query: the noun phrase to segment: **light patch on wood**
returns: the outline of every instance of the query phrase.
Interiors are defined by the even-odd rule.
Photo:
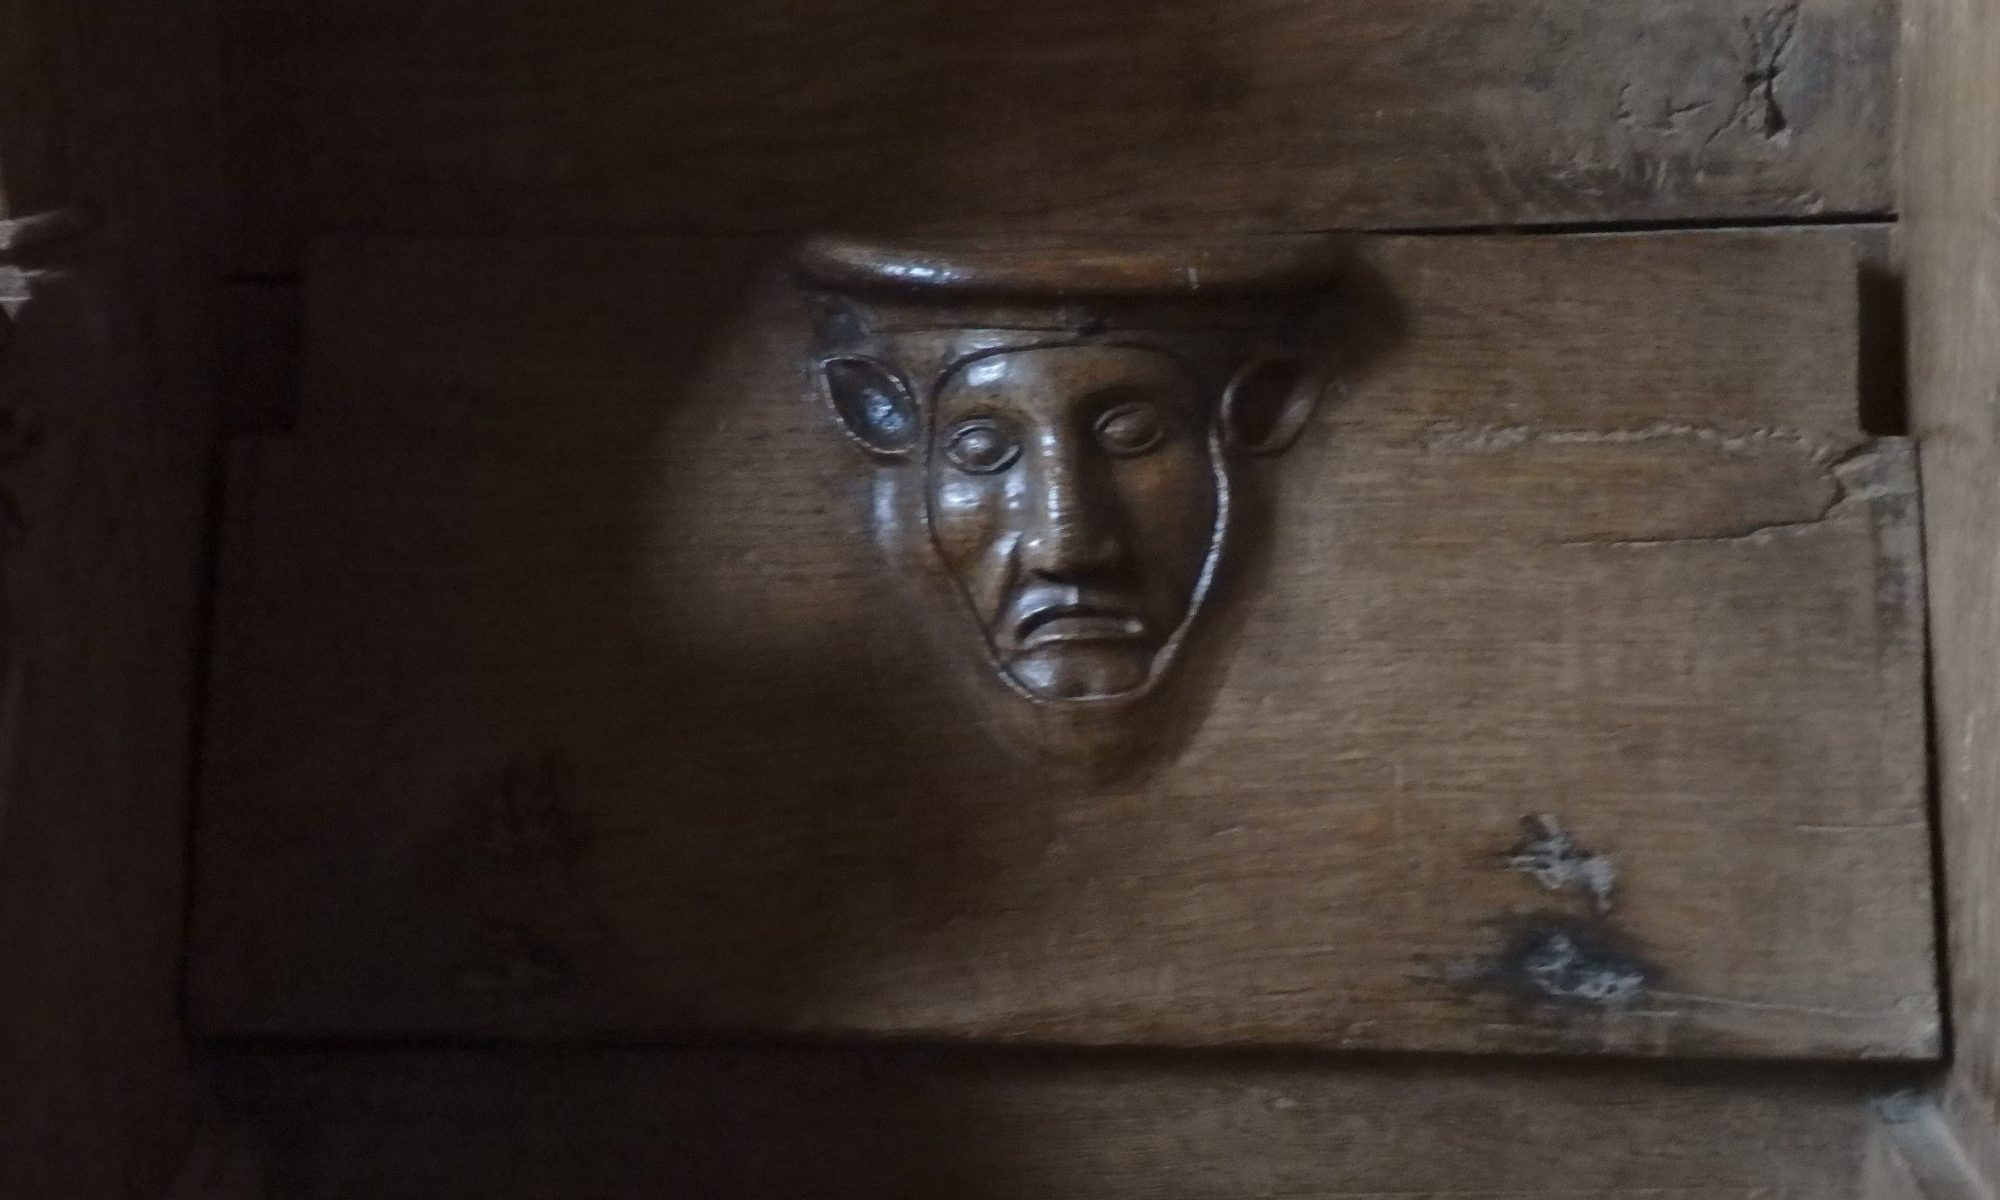
[[[1618,871],[1610,856],[1586,852],[1553,814],[1541,814],[1524,819],[1525,840],[1506,860],[1507,869],[1527,874],[1548,890],[1575,892],[1588,896],[1599,912],[1608,912],[1612,909]]]

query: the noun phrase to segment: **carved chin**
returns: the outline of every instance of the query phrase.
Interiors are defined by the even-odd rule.
[[[1049,701],[1066,701],[1111,698],[1141,690],[1149,680],[1154,668],[1154,654],[1149,647],[1129,642],[1098,642],[1054,646],[1019,652],[1005,666],[1010,677],[1032,696]]]

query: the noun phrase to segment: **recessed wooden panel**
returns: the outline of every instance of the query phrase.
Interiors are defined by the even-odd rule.
[[[330,242],[310,278],[308,389],[294,432],[245,445],[233,485],[201,852],[195,1008],[210,1031],[668,1038],[738,1034],[938,1036],[1127,1043],[1279,1042],[1363,1048],[1915,1057],[1937,1050],[1920,724],[1920,580],[1908,448],[1856,430],[1853,243],[1840,231],[1634,237],[1386,239],[1368,244],[1348,295],[1343,388],[1265,481],[1273,495],[1258,562],[1243,572],[1178,756],[1143,777],[1093,788],[1051,782],[996,750],[960,707],[868,539],[869,473],[807,384],[804,307],[757,242]]]
[[[1894,8],[1877,0],[1227,0],[968,0],[945,7],[902,0],[742,0],[665,4],[642,0],[323,0],[312,5],[236,0],[231,21],[231,140],[239,182],[238,265],[266,271],[293,267],[304,235],[323,230],[411,233],[738,232],[806,227],[1291,229],[1789,216],[1890,211]]]
[[[229,1107],[268,1145],[274,1196],[287,1200],[572,1200],[634,1200],[683,1195],[735,1200],[901,1196],[1073,1200],[1197,1200],[1469,1197],[1490,1200],[1857,1200],[1870,1123],[1865,1098],[1890,1083],[1825,1073],[1570,1065],[1560,1079],[1520,1069],[1233,1056],[1164,1062],[1149,1056],[841,1050],[688,1050],[659,1053],[233,1054],[218,1071]]]

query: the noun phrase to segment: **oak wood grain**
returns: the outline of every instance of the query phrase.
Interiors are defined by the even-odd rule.
[[[1640,237],[1383,239],[1362,252],[1373,282],[1354,293],[1345,385],[1273,476],[1263,561],[1243,567],[1214,661],[1198,670],[1179,758],[1149,777],[1096,791],[1051,784],[997,753],[959,714],[867,538],[868,473],[805,385],[801,302],[765,269],[773,246],[729,240],[327,243],[308,297],[308,386],[294,432],[245,444],[232,488],[193,982],[198,1019],[214,1033],[661,1038],[767,1033],[1652,1054],[1921,1057],[1936,1053],[1920,713],[1920,585],[1908,447],[1856,426],[1853,243],[1833,231]],[[1617,876],[1604,895],[1573,886],[1574,860],[1601,859]]]
[[[1894,9],[1876,0],[1408,0],[1360,5],[1321,0],[1099,0],[970,0],[945,9],[898,0],[648,2],[235,0],[229,22],[234,266],[289,271],[312,233],[700,233],[832,228],[1104,232],[1116,228],[1218,231],[1786,217],[1890,211]]]

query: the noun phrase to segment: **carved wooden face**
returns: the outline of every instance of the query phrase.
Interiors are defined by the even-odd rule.
[[[968,606],[994,663],[1014,686],[1037,699],[1063,701],[1113,697],[1140,691],[1164,668],[1206,585],[1219,545],[1226,498],[1209,404],[1197,379],[1181,361],[1155,350],[1109,345],[1076,345],[997,351],[959,364],[937,390],[924,460],[930,532],[943,564]]]
[[[989,708],[992,735],[1046,765],[1092,778],[1115,776],[1166,743],[1158,700],[1219,582],[1228,538],[1237,535],[1237,513],[1263,510],[1232,501],[1234,487],[1264,484],[1248,461],[1280,454],[1301,435],[1326,380],[1320,365],[1285,340],[1263,340],[1240,324],[1129,325],[1113,333],[1064,310],[1071,326],[981,324],[894,313],[902,328],[871,327],[854,309],[836,305],[820,332],[817,374],[841,427],[876,465],[871,515],[877,540],[950,652],[981,664],[968,695]]]

